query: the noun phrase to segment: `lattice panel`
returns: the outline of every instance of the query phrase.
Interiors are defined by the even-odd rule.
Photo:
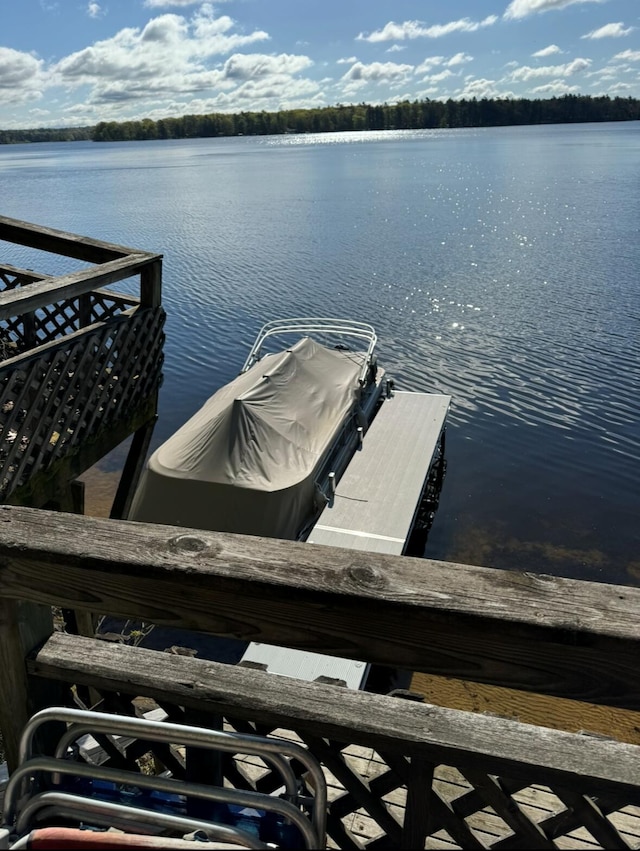
[[[20,283],[17,276],[11,274],[4,270],[0,270],[0,291],[15,289]]]
[[[62,336],[72,333],[80,327],[80,313],[78,300],[66,300],[59,303],[49,305],[36,311],[35,315],[36,323],[36,337],[39,344],[57,339]]]
[[[106,291],[94,291],[86,295],[90,296],[90,302],[89,306],[90,310],[90,322],[94,323],[112,318],[129,309],[136,305],[136,301],[132,299],[110,293]]]
[[[161,378],[164,314],[163,310],[142,310],[131,316],[116,317],[102,327],[90,328],[72,340],[61,340],[58,345],[25,356],[19,361],[0,369],[0,500],[4,500],[35,473],[44,470],[65,454],[72,451],[97,431],[122,417],[149,398],[159,386]]]
[[[11,290],[15,289],[20,286],[28,285],[41,277],[36,275],[32,276],[22,275],[4,267],[0,267],[0,291]]]
[[[22,353],[35,346],[55,341],[65,336],[97,322],[110,320],[136,305],[135,300],[104,291],[92,291],[74,299],[70,299],[48,305],[24,316],[18,316],[6,321],[0,333],[4,340],[13,344],[13,353],[6,351],[6,357]]]
[[[367,748],[242,722],[225,720],[225,729],[246,733],[271,734],[304,742],[323,766],[329,791],[328,847],[341,849],[414,848],[453,849],[635,849],[640,847],[640,789],[589,798],[570,787],[552,787],[491,775],[459,766],[436,764],[395,754],[383,754]],[[113,765],[133,767],[142,763],[161,771],[167,768],[179,778],[185,777],[185,755],[166,746],[149,748],[148,744],[133,741],[125,746],[100,739],[105,754]],[[224,781],[227,786],[269,793],[279,790],[279,783],[267,765],[257,757],[223,761]],[[105,694],[100,709],[134,715],[150,708],[150,702],[114,694]],[[202,724],[202,716],[195,720],[176,706],[162,706],[170,722]]]

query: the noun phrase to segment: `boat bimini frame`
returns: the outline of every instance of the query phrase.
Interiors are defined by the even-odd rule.
[[[361,386],[366,385],[372,366],[375,366],[374,351],[377,341],[377,336],[374,327],[367,323],[331,318],[293,318],[282,320],[275,320],[264,324],[259,332],[240,373],[247,372],[265,353],[262,348],[268,339],[276,337],[280,338],[290,335],[298,336],[311,334],[321,342],[325,340],[337,348],[348,350],[351,348],[343,340],[352,338],[365,341],[366,347],[361,371],[358,379]]]

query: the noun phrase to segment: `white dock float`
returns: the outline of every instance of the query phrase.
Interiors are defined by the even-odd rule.
[[[323,677],[342,682],[348,687],[356,690],[360,688],[369,670],[367,663],[284,647],[280,647],[267,644],[252,642],[247,648],[240,664],[247,663],[258,666],[269,673],[282,675],[311,682]]]
[[[444,395],[396,391],[393,397],[385,401],[366,434],[362,449],[356,452],[337,486],[334,499],[324,510],[307,541],[312,543],[400,555],[407,546],[426,481],[441,440],[451,397]]]
[[[337,485],[334,497],[324,510],[308,538],[308,543],[399,555],[406,549],[427,480],[440,448],[451,397],[444,395],[397,391],[384,402],[365,435],[362,446],[354,455]],[[240,663],[258,664],[269,672],[309,681],[325,676],[342,681],[350,688],[361,689],[370,666],[362,662],[259,643],[250,643]]]

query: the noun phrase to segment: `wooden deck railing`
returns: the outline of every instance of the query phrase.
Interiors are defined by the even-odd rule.
[[[161,307],[161,256],[2,217],[0,217],[0,240],[92,264],[58,277],[0,262],[0,501],[42,506],[55,500],[73,479],[155,416],[162,365],[164,311]],[[139,281],[139,295],[121,294],[106,287],[133,278]]]
[[[5,677],[0,710],[9,758],[15,760],[18,731],[37,703],[69,700],[68,685],[100,691],[106,709],[132,713],[141,697],[164,709],[171,720],[224,719],[232,728],[247,731],[285,730],[305,741],[331,776],[328,836],[336,847],[547,848],[635,848],[640,834],[640,747],[323,684],[298,682],[253,670],[60,633],[50,635],[21,623],[21,601],[109,614],[218,635],[277,644],[634,710],[640,709],[639,589],[258,538],[92,518],[7,506],[0,508],[0,665]],[[268,791],[272,780],[261,765],[226,766],[227,782]],[[190,768],[167,749],[154,755],[178,777]],[[149,748],[118,751],[103,743],[113,759],[133,761]]]

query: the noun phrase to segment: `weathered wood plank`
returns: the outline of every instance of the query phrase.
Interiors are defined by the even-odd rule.
[[[640,589],[431,561],[235,535],[94,518],[51,515],[7,506],[0,508],[0,595],[74,608],[85,609],[247,640],[259,641],[560,696],[635,709],[640,708],[640,669],[638,664]]]
[[[28,246],[41,250],[95,263],[101,263],[138,252],[134,249],[27,222],[6,217],[0,215],[0,239],[17,244]]]
[[[49,278],[50,276],[43,274],[37,273],[32,270],[28,270],[13,266],[11,264],[1,263],[0,266],[0,274],[7,273],[22,280],[32,282],[38,281]]]
[[[239,667],[56,633],[28,664],[33,675],[149,697],[234,718],[243,718],[335,740],[374,748],[380,752],[406,754],[438,764],[476,767],[490,774],[526,780],[527,784],[558,785],[593,794],[604,794],[608,789],[628,797],[628,804],[640,804],[640,747],[573,734],[389,697],[289,679]]]
[[[34,282],[28,286],[0,292],[0,320],[6,320],[46,306],[54,302],[76,297],[87,292],[116,282],[135,275],[156,260],[156,256],[138,252],[105,263],[99,266],[88,269],[83,269],[66,275]]]

